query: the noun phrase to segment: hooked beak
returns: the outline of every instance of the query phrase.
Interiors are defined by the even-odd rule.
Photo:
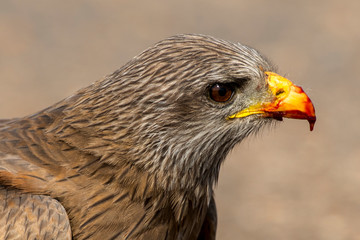
[[[313,105],[309,97],[304,92],[301,87],[295,85],[287,79],[275,73],[271,72],[264,72],[267,76],[266,80],[269,86],[269,90],[274,97],[272,101],[263,103],[258,103],[247,108],[239,112],[228,117],[229,119],[236,118],[242,118],[251,115],[255,114],[259,114],[264,117],[269,117],[274,118],[281,121],[283,117],[297,119],[305,119],[309,121],[311,131],[313,130],[316,119],[315,110]]]

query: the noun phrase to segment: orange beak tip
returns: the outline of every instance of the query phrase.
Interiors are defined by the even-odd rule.
[[[313,131],[316,120],[316,116],[314,114],[313,116],[309,116],[308,115],[307,120],[309,123],[310,127],[310,131]]]

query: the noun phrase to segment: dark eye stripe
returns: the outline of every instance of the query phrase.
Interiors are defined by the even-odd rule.
[[[230,85],[226,84],[217,83],[213,85],[212,85],[209,90],[209,95],[211,99],[217,102],[225,102],[231,99],[233,93],[233,89]]]

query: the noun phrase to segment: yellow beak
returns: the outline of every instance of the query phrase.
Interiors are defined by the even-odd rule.
[[[239,112],[228,117],[229,119],[236,118],[242,118],[251,115],[255,114],[259,114],[264,117],[271,117],[280,120],[284,117],[288,118],[301,119],[305,119],[309,121],[311,131],[313,130],[316,119],[315,110],[313,105],[309,97],[305,93],[302,88],[295,85],[287,79],[275,73],[271,72],[264,72],[267,76],[266,80],[269,86],[269,90],[274,97],[272,102],[258,103],[247,108]]]

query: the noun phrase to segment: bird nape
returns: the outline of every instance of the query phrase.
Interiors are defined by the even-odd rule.
[[[213,189],[218,177],[220,166],[227,154],[234,146],[251,133],[257,131],[264,125],[284,117],[308,120],[312,129],[315,122],[315,111],[311,101],[301,88],[275,73],[273,65],[257,51],[241,44],[235,44],[204,35],[178,35],[161,41],[143,52],[118,70],[67,98],[31,116],[0,121],[0,239],[24,239],[29,236],[38,239],[206,239],[215,239],[216,225],[216,212]]]

